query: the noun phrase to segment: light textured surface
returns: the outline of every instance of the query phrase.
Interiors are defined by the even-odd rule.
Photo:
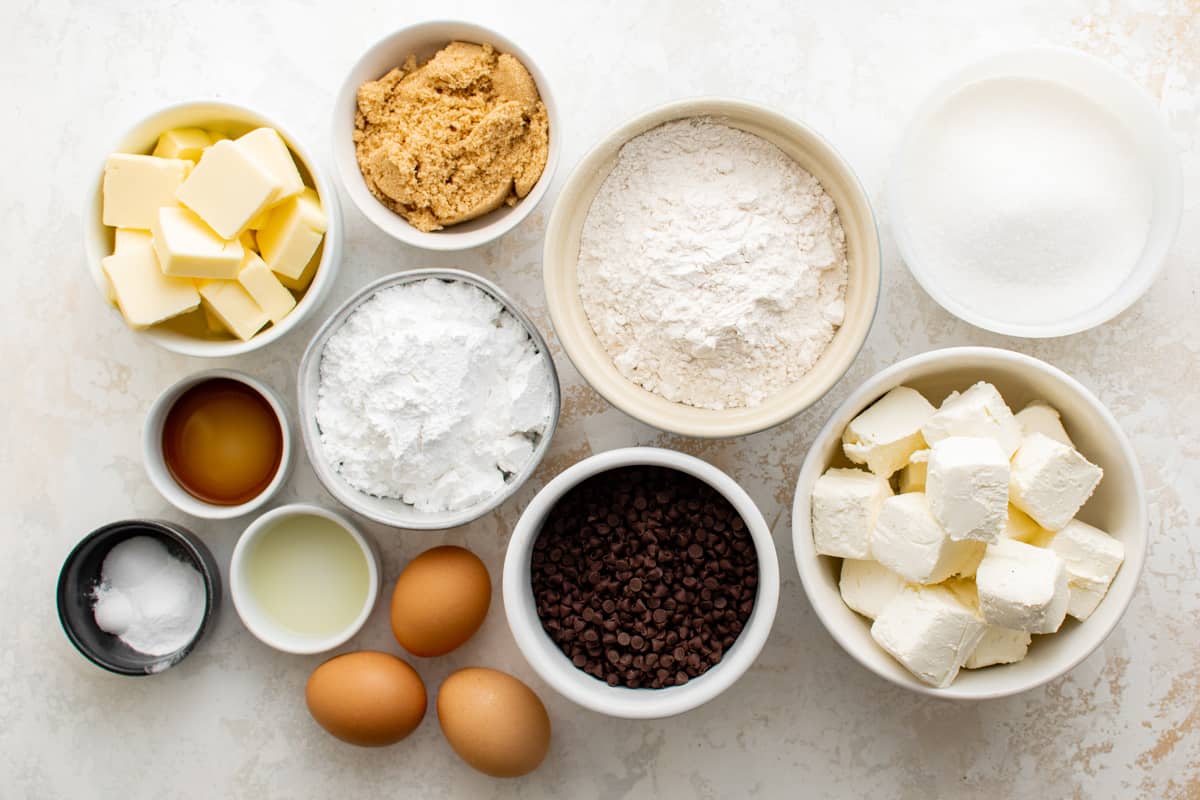
[[[566,403],[556,442],[535,483],[495,514],[466,529],[433,536],[364,525],[382,546],[388,588],[407,559],[436,542],[462,543],[481,555],[497,581],[508,529],[538,485],[585,454],[631,443],[662,444],[699,454],[742,481],[773,525],[785,578],[776,627],[759,661],[738,685],[706,707],[671,721],[630,723],[579,711],[538,682],[513,645],[496,595],[482,631],[457,654],[416,664],[432,691],[453,668],[473,663],[508,670],[533,684],[547,703],[556,730],[548,761],[531,777],[504,783],[473,773],[452,755],[431,714],[410,740],[382,752],[352,749],[323,734],[303,709],[303,683],[320,658],[273,653],[245,632],[228,604],[207,641],[181,666],[154,678],[109,676],[78,657],[57,626],[52,593],[60,562],[77,539],[102,523],[139,514],[178,519],[202,535],[225,564],[244,521],[210,523],[182,518],[155,493],[141,468],[138,441],[142,416],[158,391],[177,378],[212,364],[169,354],[126,330],[88,280],[81,243],[83,194],[121,126],[167,102],[206,94],[244,101],[288,122],[328,161],[329,108],[344,71],[377,36],[418,19],[415,4],[273,0],[182,4],[8,0],[0,17],[6,170],[0,212],[7,250],[0,347],[6,378],[0,475],[4,514],[0,667],[0,796],[399,797],[849,796],[860,797],[1200,797],[1200,583],[1196,542],[1200,536],[1200,315],[1200,4],[1192,2],[906,3],[902,14],[865,2],[597,3],[443,3],[422,13],[475,20],[501,29],[532,53],[553,81],[563,113],[564,165],[545,204],[512,234],[491,246],[459,255],[421,253],[389,240],[346,204],[346,261],[327,310],[369,280],[409,266],[465,267],[497,280],[551,333],[540,290],[540,242],[550,205],[570,166],[603,132],[637,111],[683,96],[712,92],[762,101],[815,125],[850,159],[878,204],[898,134],[921,95],[950,70],[988,51],[1040,43],[1076,45],[1126,70],[1159,101],[1183,157],[1188,207],[1167,271],[1142,300],[1107,326],[1065,339],[1033,342],[987,334],[952,319],[919,289],[899,259],[881,207],[885,284],[878,318],[863,354],[825,400],[780,429],[741,440],[712,443],[678,440],[633,423],[585,388],[556,347]],[[1007,346],[1051,361],[1096,390],[1130,434],[1146,474],[1152,530],[1148,564],[1128,615],[1103,647],[1065,678],[1016,698],[973,704],[940,702],[896,689],[860,668],[836,646],[809,609],[793,569],[788,508],[799,465],[815,430],[859,381],[897,359],[938,346],[969,343]],[[292,397],[298,357],[318,318],[263,352],[228,361]],[[332,502],[302,462],[280,500]],[[383,604],[353,644],[394,650]]]

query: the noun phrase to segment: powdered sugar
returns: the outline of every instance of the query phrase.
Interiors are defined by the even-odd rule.
[[[360,305],[328,340],[321,355],[317,416],[324,456],[351,486],[370,495],[399,499],[427,512],[459,510],[471,507],[502,490],[508,477],[520,471],[532,457],[536,441],[549,424],[553,400],[551,371],[522,324],[489,295],[467,282],[428,279],[383,289]]]
[[[835,205],[817,180],[777,147],[759,137],[709,118],[690,118],[667,123],[628,141],[594,199],[582,232],[578,268],[581,299],[593,329],[623,376],[673,401],[710,409],[754,406],[801,378],[813,366],[842,322],[848,270],[844,234]]]

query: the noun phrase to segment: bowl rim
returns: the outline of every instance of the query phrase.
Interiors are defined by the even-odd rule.
[[[172,383],[159,393],[147,412],[142,426],[141,439],[142,461],[147,477],[160,495],[178,510],[203,519],[219,520],[232,519],[252,512],[264,506],[279,492],[290,476],[293,463],[294,440],[286,406],[280,394],[262,381],[238,370],[219,368],[212,368],[189,374]],[[282,451],[279,465],[270,483],[257,495],[244,503],[229,506],[210,503],[193,496],[175,481],[166,466],[162,451],[162,431],[167,415],[184,392],[201,383],[215,379],[233,380],[249,387],[265,399],[270,406],[280,426],[282,437]]]
[[[313,503],[297,502],[279,506],[255,518],[239,535],[230,559],[229,584],[231,598],[238,616],[246,630],[261,642],[281,652],[300,655],[309,655],[327,652],[344,644],[361,630],[374,610],[380,591],[382,575],[377,554],[371,542],[349,518],[338,512]],[[259,623],[249,611],[253,602],[244,581],[245,558],[250,545],[280,520],[301,516],[317,516],[335,523],[353,538],[367,561],[369,585],[366,599],[358,615],[345,629],[324,638],[316,639],[288,632],[279,627],[269,628]]]
[[[297,389],[300,432],[308,459],[319,481],[330,494],[349,509],[377,523],[408,530],[442,531],[468,524],[493,511],[516,494],[535,472],[548,450],[558,426],[562,402],[559,376],[547,343],[534,323],[506,292],[491,280],[465,270],[425,268],[398,272],[375,279],[345,300],[314,332],[299,362],[297,373]],[[431,278],[473,285],[494,299],[522,325],[547,365],[552,391],[552,404],[548,422],[526,466],[506,484],[505,488],[482,503],[457,512],[443,512],[439,519],[404,518],[379,512],[362,501],[363,494],[344,482],[327,463],[322,450],[316,419],[316,405],[321,357],[327,341],[361,305],[383,289]],[[412,514],[424,514],[413,509]]]
[[[735,684],[756,661],[769,637],[776,615],[780,591],[779,562],[771,530],[753,499],[730,475],[698,457],[666,448],[635,446],[599,452],[577,462],[549,481],[526,507],[510,535],[503,566],[502,595],[506,619],[520,652],[532,669],[558,693],[586,709],[613,717],[629,719],[658,719],[681,714],[705,704]],[[540,625],[528,580],[530,554],[545,517],[564,494],[588,478],[613,469],[639,465],[658,466],[681,471],[706,483],[728,500],[747,524],[758,558],[758,587],[750,620],[722,659],[701,676],[681,686],[658,690],[612,687],[587,675],[594,685],[575,682],[581,673],[548,638]],[[553,662],[542,658],[540,645],[547,643],[554,654]]]
[[[1029,355],[1001,348],[981,346],[957,346],[932,350],[905,358],[873,374],[836,408],[814,438],[799,471],[792,506],[792,535],[795,564],[808,602],[828,633],[858,664],[894,685],[936,698],[966,701],[996,699],[1023,693],[1062,677],[1093,653],[1119,624],[1133,599],[1143,569],[1148,542],[1148,515],[1144,478],[1131,443],[1111,411],[1082,383],[1054,365]],[[1062,384],[1084,399],[1104,421],[1124,461],[1132,472],[1136,512],[1135,528],[1143,533],[1137,543],[1126,542],[1125,561],[1120,569],[1132,571],[1134,578],[1126,595],[1105,597],[1105,601],[1120,606],[1106,629],[1093,646],[1080,649],[1058,666],[1032,681],[1005,688],[969,691],[954,685],[940,689],[926,684],[909,675],[877,669],[873,663],[860,657],[857,645],[846,636],[830,610],[834,603],[844,606],[841,595],[824,592],[816,567],[822,557],[816,554],[812,539],[807,492],[825,467],[821,454],[824,444],[834,438],[840,441],[842,427],[854,416],[899,383],[896,378],[960,355],[987,364],[1006,363],[1037,371]]]
[[[751,435],[781,425],[819,402],[848,373],[870,334],[879,309],[883,268],[877,215],[866,188],[846,157],[820,132],[801,121],[769,107],[740,98],[711,95],[685,97],[649,107],[609,130],[579,159],[556,197],[543,242],[543,280],[551,324],[566,356],[588,384],[611,405],[631,417],[661,430],[691,438],[717,439]],[[631,139],[665,122],[697,116],[726,116],[736,122],[740,115],[767,118],[778,128],[802,131],[823,149],[819,159],[834,164],[846,179],[846,185],[867,214],[864,229],[866,273],[865,321],[860,334],[851,339],[843,362],[814,395],[791,407],[784,407],[771,414],[752,414],[740,422],[721,421],[718,412],[702,424],[683,423],[672,415],[647,408],[608,391],[608,374],[592,365],[570,332],[567,311],[554,301],[566,266],[558,263],[555,252],[559,231],[566,228],[569,212],[564,200],[581,192],[604,164],[608,151],[618,152]],[[613,379],[632,384],[627,377],[616,373]]]
[[[1085,331],[1108,322],[1138,301],[1163,272],[1183,218],[1183,182],[1180,158],[1161,115],[1146,91],[1124,72],[1090,53],[1062,46],[1044,45],[996,52],[962,65],[933,86],[920,102],[903,131],[884,191],[884,202],[891,215],[891,228],[902,260],[923,290],[950,314],[978,328],[1000,334],[1031,339],[1061,337]],[[926,123],[953,95],[980,80],[1008,77],[1031,77],[1020,68],[1035,60],[1044,64],[1067,64],[1069,69],[1084,71],[1115,88],[1139,108],[1140,124],[1155,141],[1155,148],[1164,160],[1166,183],[1164,192],[1155,192],[1151,222],[1160,217],[1166,221],[1161,244],[1148,257],[1152,242],[1149,232],[1142,251],[1123,283],[1109,296],[1091,309],[1064,320],[1040,324],[1014,323],[982,317],[945,292],[933,275],[925,271],[906,213],[897,210],[905,207],[899,166],[918,140]],[[1060,72],[1042,77],[1081,97],[1083,93],[1059,78]],[[1144,259],[1154,264],[1132,281]],[[1113,108],[1092,100],[1111,113]]]
[[[60,626],[67,638],[78,652],[93,664],[111,673],[132,677],[154,676],[173,668],[190,655],[209,629],[220,598],[220,573],[211,551],[199,537],[180,525],[166,520],[132,518],[108,523],[93,530],[77,541],[63,561],[56,584],[56,606]],[[67,599],[74,587],[67,585],[68,572],[85,548],[100,539],[110,538],[131,529],[139,529],[153,532],[139,534],[170,539],[188,554],[190,564],[201,574],[205,591],[205,607],[200,626],[189,642],[173,653],[162,656],[153,664],[158,669],[132,668],[110,660],[88,647],[68,620],[65,610]]]
[[[340,205],[336,188],[325,167],[287,125],[280,123],[275,115],[258,111],[236,102],[216,97],[199,97],[169,104],[142,115],[110,139],[110,144],[95,173],[90,175],[82,210],[84,248],[88,271],[103,298],[105,287],[101,261],[109,255],[94,232],[100,228],[108,228],[100,223],[103,179],[107,156],[129,150],[123,145],[136,130],[158,118],[195,109],[207,109],[253,119],[258,124],[275,129],[307,170],[326,212],[328,222],[322,245],[321,258],[310,284],[297,301],[296,307],[280,322],[246,340],[211,340],[166,336],[153,328],[133,331],[166,350],[183,355],[207,358],[231,357],[255,351],[283,337],[303,323],[326,299],[339,272],[342,252],[342,222]],[[119,315],[119,311],[105,299],[104,303]]]
[[[433,19],[402,27],[379,38],[363,51],[348,70],[334,98],[331,146],[334,164],[343,188],[356,208],[379,229],[393,238],[411,246],[433,251],[460,251],[490,243],[515,228],[529,216],[547,194],[560,161],[563,135],[558,109],[549,79],[529,53],[509,37],[491,28],[473,22],[451,19]],[[503,215],[480,227],[467,230],[454,226],[431,232],[420,231],[383,204],[370,192],[358,167],[353,138],[357,91],[362,80],[355,77],[374,57],[397,49],[397,40],[422,36],[448,44],[455,39],[491,43],[499,53],[512,53],[531,75],[547,112],[549,131],[549,146],[545,168],[532,189]],[[484,219],[503,209],[497,209],[477,219]],[[403,61],[406,53],[394,61],[398,67]]]

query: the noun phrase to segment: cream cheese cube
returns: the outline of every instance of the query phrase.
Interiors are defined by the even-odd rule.
[[[152,249],[142,248],[108,256],[102,260],[102,267],[114,292],[118,307],[129,325],[135,328],[145,328],[196,309],[201,301],[195,286],[191,280],[170,277],[163,274]]]
[[[1104,597],[1124,560],[1124,547],[1121,541],[1096,528],[1078,520],[1073,520],[1061,530],[1052,534],[1045,545],[1063,559],[1066,565],[1070,597],[1066,613],[1080,620],[1085,620],[1091,615]]]
[[[302,192],[305,187],[303,180],[288,147],[278,132],[272,128],[262,127],[251,131],[235,140],[235,144],[247,155],[275,179],[280,186],[279,192],[268,202],[272,205]]]
[[[952,436],[936,442],[930,449],[925,490],[933,516],[953,540],[974,540],[988,543],[996,541],[1003,531],[1007,516],[1009,475],[1010,471],[1008,458],[995,441],[989,438]]]
[[[232,142],[220,141],[207,148],[199,162],[175,193],[179,201],[194,212],[221,237],[227,240],[235,239],[278,193],[282,187],[278,180]]]
[[[1022,542],[1044,546],[1038,539],[1044,534],[1048,533],[1031,518],[1023,512],[1009,504],[1004,532],[1004,537]]]
[[[1052,531],[1061,529],[1068,523],[1091,496],[1103,475],[1102,469],[1085,458],[1074,449],[1043,434],[1035,432],[1022,440],[1021,446],[1012,460],[1009,493],[1012,504],[1027,514],[1042,527]]]
[[[967,555],[965,555],[955,574],[965,579],[973,579],[976,573],[978,567],[986,553],[987,544],[980,541],[967,540],[973,547]]]
[[[1062,424],[1059,412],[1051,406],[1041,401],[1034,401],[1015,414],[1015,418],[1020,425],[1023,436],[1038,432],[1069,446],[1075,447]]]
[[[185,159],[194,162],[199,162],[205,148],[213,143],[207,132],[199,128],[180,128],[168,131],[160,135],[152,155],[159,157]]]
[[[986,623],[952,592],[942,586],[905,588],[883,610],[871,627],[871,635],[878,644],[921,681],[939,688],[944,688],[950,685],[969,656],[976,648],[986,629]]]
[[[296,301],[292,294],[282,285],[276,276],[266,265],[258,255],[252,251],[247,252],[238,275],[238,281],[254,300],[266,313],[272,322],[277,324],[296,306]]]
[[[266,313],[258,306],[249,294],[237,281],[223,280],[201,281],[199,292],[207,309],[233,334],[244,341],[250,339],[270,321]]]
[[[846,605],[854,611],[870,619],[875,619],[895,596],[908,585],[903,578],[874,561],[850,559],[842,560],[839,582],[839,590]]]
[[[1028,632],[1009,629],[993,625],[988,625],[979,643],[963,665],[967,669],[977,669],[994,665],[1015,663],[1023,660],[1027,653],[1032,638]]]
[[[871,536],[881,504],[893,493],[885,478],[860,470],[833,468],[826,471],[815,483],[812,496],[812,525],[815,547],[818,554],[855,559],[871,559]]]
[[[315,191],[307,187],[302,193],[285,201],[273,209],[265,226],[258,231],[256,237],[263,259],[274,272],[291,279],[298,279],[302,276],[321,243],[328,222]]]
[[[980,381],[961,394],[953,393],[944,400],[941,406],[923,425],[922,434],[930,446],[943,439],[953,436],[966,436],[992,438],[999,444],[1006,457],[1011,457],[1020,445],[1021,429],[1013,414],[993,384]]]
[[[870,542],[871,554],[881,564],[910,582],[921,584],[939,583],[962,570],[977,552],[976,542],[951,540],[932,515],[925,495],[921,493],[908,493],[886,498],[880,508]]]
[[[907,463],[912,453],[925,447],[920,428],[934,412],[933,406],[919,393],[909,387],[899,386],[890,391],[852,420],[843,433],[843,451],[852,462],[865,465],[875,474],[888,478]]]
[[[929,449],[922,449],[910,454],[907,464],[901,468],[898,474],[898,493],[905,493],[919,491],[924,491],[926,482],[929,453]]]
[[[163,272],[174,277],[187,277],[205,279],[235,279],[244,256],[244,249],[240,242],[223,240],[194,213],[186,208],[167,207],[160,209],[152,227],[153,245]]]
[[[1010,539],[1003,539],[988,545],[986,554],[975,575],[980,611],[989,624],[1030,633],[1052,633],[1058,630],[1065,617],[1069,600],[1068,577],[1064,561],[1054,552]]]
[[[115,153],[109,156],[106,162],[102,187],[102,221],[104,225],[121,228],[150,229],[159,209],[164,206],[177,206],[176,192],[188,176],[193,166],[192,162],[181,159],[169,159],[143,155]]]

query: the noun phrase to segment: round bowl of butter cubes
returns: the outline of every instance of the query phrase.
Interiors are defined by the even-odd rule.
[[[191,101],[167,107],[141,120],[121,136],[104,163],[87,199],[85,242],[92,278],[126,324],[168,350],[191,356],[226,357],[257,349],[287,334],[318,306],[331,288],[341,257],[341,218],[333,183],[308,151],[282,126],[255,111],[223,101]]]
[[[1102,644],[1131,601],[1147,547],[1147,513],[1143,479],[1131,446],[1110,411],[1078,381],[1043,361],[1014,352],[987,347],[958,347],[929,352],[902,361],[872,377],[843,403],[818,435],[802,467],[793,506],[793,542],[799,575],[813,608],[838,644],[868,669],[900,686],[941,697],[968,699],[997,698],[1026,691],[1065,674]]]

